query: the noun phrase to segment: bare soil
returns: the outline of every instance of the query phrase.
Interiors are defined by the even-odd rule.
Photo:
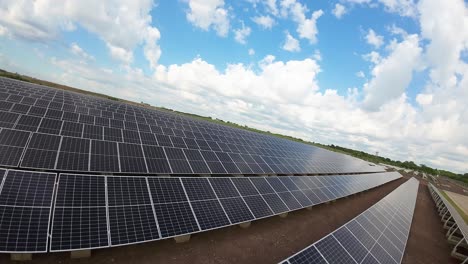
[[[460,263],[456,259],[452,258],[450,254],[452,249],[445,237],[445,231],[427,186],[427,181],[422,181],[419,177],[420,183],[414,215],[409,237],[402,263],[405,264],[443,264]],[[409,175],[402,174],[405,178],[409,178]]]

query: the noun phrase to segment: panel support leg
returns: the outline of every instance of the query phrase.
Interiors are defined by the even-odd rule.
[[[89,249],[85,250],[80,250],[72,251],[70,252],[70,256],[72,259],[87,258],[91,257],[91,250]]]
[[[250,220],[249,222],[246,222],[239,224],[240,227],[246,229],[244,228],[249,228],[251,224]]]
[[[288,212],[284,212],[286,213],[279,214],[279,217],[284,218],[286,218],[288,216]]]
[[[10,255],[10,259],[13,261],[31,261],[32,259],[32,254],[30,253],[11,253]]]
[[[174,239],[176,242],[177,243],[184,243],[189,241],[191,237],[191,235],[189,234],[187,235],[185,235],[174,237]]]

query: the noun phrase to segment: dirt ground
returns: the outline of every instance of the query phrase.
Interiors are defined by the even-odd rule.
[[[423,181],[419,178],[420,182],[414,215],[409,237],[402,263],[405,264],[443,264],[458,263],[460,262],[450,256],[450,254],[452,249],[445,238],[445,230],[443,229],[443,225],[437,212],[434,202],[431,197],[427,186],[427,182]],[[402,174],[405,178],[409,178],[409,175]]]
[[[122,247],[93,250],[91,259],[70,260],[69,253],[39,254],[33,255],[33,263],[136,263],[140,264],[153,263],[247,263],[276,263],[316,241],[353,218],[402,184],[407,179],[400,179],[360,194],[342,199],[328,205],[324,204],[314,207],[311,211],[301,210],[291,213],[285,218],[273,217],[253,222],[251,228],[243,229],[236,226],[202,233],[194,235],[188,243],[177,244],[171,239]],[[421,184],[419,191],[415,214],[403,262],[407,264],[420,263],[428,264],[457,263],[450,255],[450,249],[445,239],[443,229],[426,186]],[[8,254],[0,254],[0,263],[10,263]]]

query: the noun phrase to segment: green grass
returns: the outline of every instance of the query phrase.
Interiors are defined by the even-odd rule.
[[[457,203],[452,200],[449,195],[445,193],[445,191],[439,189],[441,193],[447,201],[449,201],[452,205],[458,212],[460,215],[464,220],[467,225],[468,223],[468,216],[464,211],[463,209],[459,207]]]

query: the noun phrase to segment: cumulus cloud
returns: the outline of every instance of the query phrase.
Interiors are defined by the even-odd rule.
[[[246,27],[243,22],[242,25],[242,27],[238,29],[234,30],[235,38],[236,41],[241,44],[246,44],[246,38],[251,34],[251,30],[250,27]]]
[[[341,4],[337,3],[336,5],[335,3],[335,7],[332,11],[333,15],[337,18],[339,19],[345,14],[346,14],[347,11],[345,6]]]
[[[421,105],[427,105],[431,104],[433,99],[433,95],[431,94],[418,94],[416,97],[416,101]]]
[[[257,16],[252,18],[253,21],[264,29],[270,29],[272,28],[274,24],[274,20],[272,17],[268,16]]]
[[[289,32],[285,32],[286,38],[284,44],[282,48],[287,51],[292,52],[296,52],[300,51],[301,48],[300,47],[299,41],[292,36]]]
[[[431,77],[434,82],[440,85],[453,87],[457,81],[456,74],[460,68],[460,53],[468,48],[468,35],[460,32],[468,32],[468,13],[466,5],[463,1],[457,0],[450,0],[442,2],[437,1],[421,0],[418,5],[421,15],[420,20],[421,34],[423,38],[429,40],[430,44],[427,48],[426,54],[429,64],[434,67],[431,71]]]
[[[384,41],[384,40],[383,36],[378,35],[373,31],[375,30],[370,29],[369,30],[365,38],[368,44],[372,45],[374,48],[378,48],[383,45]]]
[[[105,42],[112,57],[124,63],[131,63],[133,55],[133,50],[137,45],[144,43],[145,54],[148,61],[153,65],[157,63],[158,56],[151,56],[151,54],[161,54],[157,42],[160,36],[157,28],[151,26],[152,19],[149,13],[153,6],[152,0],[143,0],[128,2],[123,0],[109,1],[93,1],[89,0],[77,1],[68,0],[60,1],[47,0],[37,1],[17,0],[19,1],[6,1],[0,2],[0,26],[8,29],[8,33],[16,38],[42,42],[57,39],[62,31],[74,31],[78,25],[95,34]]]
[[[400,97],[405,91],[412,79],[413,72],[419,67],[419,63],[422,50],[419,46],[419,39],[417,35],[410,35],[401,42],[396,44],[389,56],[378,61],[372,70],[372,79],[364,85],[364,94],[365,92],[364,104],[367,108],[374,111],[380,108],[385,103],[390,100]]]
[[[248,50],[248,54],[251,56],[255,55],[255,50],[251,48]]]
[[[366,5],[371,7],[375,7],[379,5],[383,6],[386,11],[390,13],[395,13],[405,17],[416,17],[417,13],[416,0],[342,0],[345,2],[352,4],[362,5]]]
[[[232,63],[221,69],[199,57],[185,63],[167,65],[153,64],[154,74],[148,76],[140,69],[132,66],[109,70],[75,57],[69,60],[53,58],[48,61],[42,58],[46,66],[58,69],[56,73],[42,72],[44,78],[69,85],[188,112],[220,118],[266,130],[298,137],[327,144],[336,144],[372,152],[379,151],[381,155],[396,159],[406,160],[413,159],[417,162],[461,172],[467,172],[468,147],[468,106],[465,101],[468,96],[468,66],[462,54],[467,51],[467,36],[459,32],[466,32],[466,4],[461,1],[420,0],[415,13],[422,32],[408,34],[398,30],[393,31],[395,37],[386,48],[362,56],[369,61],[370,70],[362,90],[352,86],[345,94],[331,88],[319,87],[317,79],[321,72],[320,61],[315,52],[302,60],[283,61],[270,54],[253,64]],[[97,10],[109,10],[113,18],[128,11],[142,23],[127,25],[126,19],[94,18],[78,16],[73,9],[82,2],[70,2],[70,10],[61,6],[60,12],[53,10],[54,6],[45,11],[40,8],[45,1],[33,8],[21,1],[0,3],[0,24],[5,36],[44,42],[59,38],[61,32],[83,27],[87,31],[98,34],[116,59],[129,63],[133,58],[132,49],[137,45],[143,45],[143,53],[147,42],[156,43],[160,37],[159,31],[153,30],[145,8],[138,12],[131,8],[124,12],[112,8],[100,9],[103,4],[99,2],[96,10],[83,9],[80,14],[93,15],[100,14]],[[264,3],[273,19],[291,18],[299,28],[300,23],[315,16],[302,4],[292,0],[276,1],[271,0]],[[416,98],[408,98],[407,88],[412,83],[413,73],[425,67],[431,75]],[[16,64],[5,55],[0,55],[0,64],[13,71],[42,75],[32,65]],[[150,51],[144,54],[156,62],[160,55],[156,46],[150,47]],[[218,8],[229,10],[222,1],[213,1]],[[206,30],[216,30],[216,26],[210,22]],[[131,29],[130,37],[119,34]],[[148,1],[140,1],[134,5],[144,6]],[[353,0],[370,4],[378,1]],[[297,30],[293,35],[301,37]]]
[[[70,50],[73,54],[83,58],[87,60],[94,60],[94,57],[90,55],[86,52],[76,43],[72,43],[70,46]]]
[[[213,28],[219,36],[225,37],[228,34],[230,26],[228,11],[224,6],[224,0],[188,0],[189,8],[186,15],[187,20],[195,26],[203,30],[207,31],[211,28]]]
[[[360,78],[365,78],[365,75],[363,71],[360,71],[356,73],[356,76]]]
[[[284,0],[280,3],[281,9],[281,15],[284,17],[291,16],[292,20],[297,23],[297,32],[300,38],[308,39],[311,44],[317,43],[317,37],[318,31],[316,23],[318,19],[323,15],[323,11],[320,9],[313,12],[310,18],[305,17],[307,12],[308,12],[308,8],[304,5],[300,3],[295,0]]]

